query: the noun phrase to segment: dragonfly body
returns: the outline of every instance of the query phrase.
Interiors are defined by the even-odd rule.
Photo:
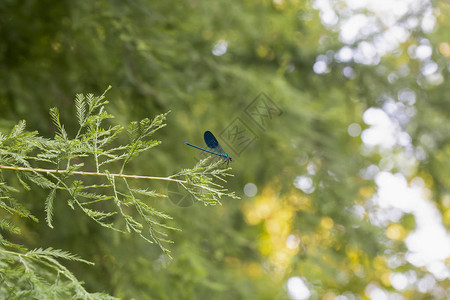
[[[228,164],[232,159],[223,149],[218,142],[214,135],[209,131],[205,131],[204,135],[204,139],[207,146],[210,150],[197,146],[187,142],[185,142],[185,144],[198,149],[206,152],[220,157],[227,161]]]

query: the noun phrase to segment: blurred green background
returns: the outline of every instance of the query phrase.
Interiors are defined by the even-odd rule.
[[[52,247],[70,251],[96,263],[95,267],[72,262],[67,265],[90,292],[105,292],[124,299],[445,299],[450,297],[450,251],[448,230],[450,225],[450,91],[448,84],[450,65],[450,5],[448,1],[335,1],[331,0],[303,1],[171,1],[94,1],[2,0],[0,6],[0,131],[5,133],[20,120],[26,120],[28,130],[38,130],[41,135],[51,138],[55,132],[47,111],[57,105],[69,133],[76,128],[74,101],[76,93],[100,94],[110,85],[108,110],[120,125],[170,111],[166,127],[156,133],[163,144],[140,156],[126,173],[165,177],[196,164],[199,152],[182,144],[185,140],[202,147],[204,130],[212,130],[232,157],[233,176],[225,186],[242,199],[223,199],[222,206],[181,205],[169,199],[153,201],[154,207],[171,215],[181,232],[171,233],[173,261],[164,256],[158,248],[132,236],[121,235],[99,227],[77,210],[69,209],[64,199],[55,202],[54,230],[44,224],[45,191],[23,192],[18,199],[42,220],[39,224],[23,223],[20,242],[30,248]],[[433,261],[420,260],[410,236],[432,217],[440,231]],[[431,208],[435,215],[422,217],[416,210],[419,204]],[[142,188],[167,190],[167,186],[140,181]]]

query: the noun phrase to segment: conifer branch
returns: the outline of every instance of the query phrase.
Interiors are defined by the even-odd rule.
[[[156,116],[153,120],[145,119],[139,121],[131,122],[127,128],[129,142],[124,145],[114,145],[124,127],[117,125],[105,125],[113,116],[107,113],[105,95],[109,88],[101,95],[77,95],[75,101],[76,119],[79,127],[72,139],[60,118],[59,110],[55,108],[50,109],[50,117],[56,128],[55,136],[51,139],[40,137],[37,132],[26,132],[26,121],[20,121],[7,135],[0,133],[0,208],[7,212],[6,217],[0,220],[0,230],[12,234],[20,234],[20,229],[6,218],[16,215],[38,221],[13,194],[19,193],[20,189],[9,183],[9,170],[14,172],[21,187],[27,191],[32,190],[32,183],[49,191],[43,202],[45,206],[45,221],[50,228],[54,228],[52,219],[55,213],[55,202],[60,201],[63,195],[68,195],[67,204],[73,209],[78,208],[100,226],[120,232],[135,234],[150,243],[155,243],[166,255],[171,256],[167,245],[172,243],[169,233],[179,229],[172,224],[173,220],[171,216],[152,207],[147,200],[151,198],[166,198],[167,195],[145,188],[133,187],[128,179],[140,179],[173,182],[180,185],[195,199],[206,205],[221,204],[220,199],[225,196],[237,199],[235,194],[226,190],[223,186],[214,180],[224,183],[230,169],[218,168],[220,162],[212,163],[209,158],[200,161],[194,168],[182,170],[176,174],[165,177],[126,174],[125,169],[129,162],[143,152],[162,143],[152,137],[156,131],[164,127],[167,113]],[[59,295],[75,295],[80,298],[89,299],[109,299],[109,295],[88,293],[70,271],[59,262],[60,259],[91,263],[67,252],[50,248],[29,250],[19,245],[10,242],[0,234],[0,263],[7,270],[2,276],[3,282],[10,285],[14,282],[24,283],[15,287],[19,290],[27,290],[27,285],[38,286],[44,291],[58,290]],[[56,294],[30,293],[30,297],[39,299],[54,298]],[[84,171],[84,165],[89,165],[96,172]],[[110,173],[108,168],[120,169],[120,173]],[[5,294],[0,284],[0,294]]]
[[[74,171],[51,169],[31,168],[8,166],[4,166],[0,165],[0,169],[20,171],[31,172],[46,173],[71,174],[75,175],[94,176],[107,176],[125,178],[143,179],[154,180],[169,181],[178,183],[183,184],[189,184],[195,187],[202,188],[210,191],[214,191],[214,190],[204,185],[196,184],[190,181],[177,179],[172,177],[185,175],[187,174],[192,175],[197,175],[201,173],[195,173],[194,169],[192,173],[185,173],[181,172],[175,175],[168,177],[163,177],[140,175],[131,175],[115,173],[88,172],[84,171]],[[222,181],[224,180],[222,177],[216,176],[214,177]],[[211,173],[202,173],[208,175],[216,175],[210,172]],[[226,169],[228,170],[232,168]]]
[[[0,133],[0,170],[8,170],[15,171],[21,184],[27,190],[31,190],[28,181],[50,190],[45,202],[46,224],[53,229],[54,202],[59,200],[61,193],[69,193],[68,205],[73,208],[78,207],[93,220],[104,227],[122,232],[126,231],[137,234],[148,242],[155,242],[166,254],[170,251],[163,245],[171,242],[166,231],[179,230],[166,222],[173,220],[169,215],[157,211],[146,203],[145,198],[157,197],[165,199],[166,195],[145,189],[138,189],[130,186],[126,179],[140,179],[173,182],[179,184],[195,199],[206,205],[221,204],[221,198],[225,196],[237,198],[236,194],[226,191],[215,179],[225,183],[229,169],[218,168],[219,162],[211,163],[209,159],[202,160],[194,168],[183,170],[176,174],[165,177],[125,174],[124,171],[129,162],[143,152],[162,143],[152,137],[156,131],[164,127],[167,113],[156,116],[153,120],[146,119],[131,122],[127,128],[129,143],[124,145],[113,145],[115,141],[123,130],[122,126],[105,125],[105,122],[113,118],[106,110],[105,105],[109,103],[104,97],[109,88],[101,95],[77,95],[75,100],[76,118],[79,127],[74,138],[70,137],[61,119],[57,108],[50,109],[50,117],[56,128],[56,133],[53,139],[40,138],[36,132],[25,132],[25,120],[18,123],[7,136]],[[13,199],[11,192],[18,192],[0,177],[0,197],[7,197],[9,204],[0,201],[0,207],[9,212],[36,220],[18,201]],[[96,177],[107,182],[91,184],[85,182],[89,177]],[[125,228],[116,227],[115,216],[120,216],[125,222]],[[108,166],[116,167],[119,162],[120,173],[109,173]],[[95,172],[81,170],[85,164],[95,167]],[[42,164],[55,166],[52,168],[41,168]],[[101,207],[91,205],[95,203],[103,203]],[[116,179],[121,179],[120,185]]]

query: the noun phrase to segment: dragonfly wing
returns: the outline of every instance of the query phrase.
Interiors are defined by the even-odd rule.
[[[225,152],[219,144],[217,140],[213,134],[209,131],[205,131],[204,135],[204,139],[207,146],[214,151],[222,154],[225,153]]]

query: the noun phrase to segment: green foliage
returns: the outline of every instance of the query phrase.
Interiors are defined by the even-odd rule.
[[[114,142],[123,129],[120,125],[106,127],[105,122],[114,117],[106,112],[105,106],[108,102],[104,97],[109,88],[100,96],[78,94],[76,98],[76,114],[79,127],[73,139],[61,122],[58,108],[50,109],[50,116],[57,130],[54,139],[46,139],[38,136],[37,132],[26,132],[24,120],[15,126],[8,135],[0,135],[0,170],[14,170],[20,183],[25,190],[30,190],[29,182],[50,190],[45,201],[46,223],[52,229],[55,211],[54,202],[66,195],[68,205],[73,209],[78,208],[100,226],[119,232],[136,234],[148,243],[156,243],[165,254],[169,255],[170,251],[165,244],[172,242],[167,231],[180,230],[169,223],[173,218],[148,204],[148,198],[166,198],[167,196],[152,190],[132,187],[128,179],[134,178],[175,182],[180,185],[197,200],[202,202],[206,205],[220,203],[219,199],[224,196],[237,198],[234,193],[230,193],[214,180],[215,178],[225,183],[228,169],[218,169],[219,162],[208,164],[208,159],[202,160],[192,169],[187,169],[168,177],[158,177],[123,174],[124,169],[131,160],[140,154],[160,144],[157,140],[151,138],[155,132],[165,126],[166,114],[159,115],[152,120],[144,119],[138,122],[132,122],[128,127],[129,142],[125,145],[114,146]],[[90,299],[108,296],[87,293],[72,273],[56,260],[63,259],[93,264],[67,252],[52,249],[24,251],[21,246],[12,243],[0,235],[0,243],[1,261],[5,269],[2,277],[6,287],[0,291],[3,295],[9,297],[18,296],[22,291],[29,290],[27,296],[39,298],[55,297],[60,298],[69,295]],[[12,197],[12,192],[21,193],[2,176],[0,183],[1,208],[8,213],[38,221],[18,200]],[[2,219],[0,225],[1,229],[12,234],[20,234],[20,230],[6,219]],[[84,166],[95,167],[95,172],[81,171]],[[120,173],[110,173],[116,166],[120,164]],[[14,248],[20,252],[7,251],[5,247]],[[42,169],[42,165],[51,166],[53,169]],[[98,180],[90,180],[90,176],[98,177]],[[22,284],[14,285],[15,280]]]
[[[2,270],[0,273],[0,294],[3,299],[61,299],[65,298],[82,299],[117,299],[106,294],[100,293],[91,294],[87,292],[73,274],[63,265],[58,260],[62,259],[70,261],[75,261],[89,264],[93,264],[74,255],[64,251],[50,248],[44,249],[36,249],[28,251],[9,251],[0,246],[0,263]]]
[[[408,262],[411,254],[404,240],[421,224],[413,214],[375,222],[377,189],[373,169],[402,176],[409,185],[418,184],[441,215],[443,228],[450,227],[450,147],[448,70],[450,54],[449,35],[450,7],[446,1],[414,1],[406,8],[388,12],[371,3],[371,8],[345,1],[129,1],[63,2],[31,0],[24,2],[8,0],[0,2],[0,132],[7,132],[21,119],[27,119],[27,127],[39,130],[40,134],[24,131],[25,123],[19,123],[10,134],[1,135],[0,159],[18,172],[3,170],[0,185],[2,244],[9,247],[65,248],[96,263],[96,267],[78,263],[69,265],[77,278],[82,278],[88,291],[102,291],[126,299],[287,299],[286,284],[291,277],[303,278],[314,298],[368,298],[371,291],[409,299],[447,299],[450,292],[449,278],[436,278],[429,269]],[[199,143],[204,130],[212,130],[233,158],[233,177],[228,177],[224,168],[210,168],[210,161],[201,162],[191,172],[182,170],[194,164],[195,151],[183,148],[182,140]],[[382,109],[395,126],[399,143],[388,149],[367,147],[361,135],[349,128],[369,129],[362,114],[369,108]],[[263,129],[258,127],[246,109],[262,91],[283,111],[281,116],[268,119]],[[220,134],[240,120],[255,138],[243,152],[228,146]],[[151,133],[150,124],[167,113],[170,130],[156,131],[163,142],[147,154],[141,151],[159,143]],[[113,102],[87,95],[76,96],[74,116],[72,96],[84,90],[101,91],[109,84],[118,87],[107,92]],[[343,42],[342,28],[362,19],[368,26],[355,32],[354,40]],[[164,192],[172,184],[181,188],[189,200],[180,205]],[[233,195],[210,180],[216,175],[227,180],[226,188],[243,199],[223,201],[224,194]],[[409,284],[405,289],[395,289],[395,273],[407,276]],[[252,198],[244,193],[247,182],[255,184],[258,192]],[[300,179],[309,180],[312,189],[306,191],[295,187]],[[415,94],[412,102],[400,98],[403,91]],[[416,54],[426,48],[430,55],[422,60]],[[428,290],[418,289],[423,282],[435,282]],[[168,248],[169,239],[172,261],[159,248]],[[315,63],[327,67],[316,73]],[[48,123],[48,107],[54,107],[51,118]],[[153,177],[127,174],[149,174],[169,177]],[[148,242],[160,243],[159,247],[148,246]],[[33,219],[49,224],[41,227]],[[149,113],[159,116],[147,121]],[[151,187],[141,185],[149,180]]]
[[[221,204],[220,199],[224,196],[236,199],[240,199],[234,192],[230,192],[220,184],[214,182],[214,178],[226,184],[225,176],[233,176],[227,172],[232,168],[222,169],[220,167],[224,162],[219,160],[214,163],[210,164],[211,157],[207,157],[207,158],[200,160],[198,164],[191,169],[185,169],[174,175],[170,176],[170,178],[185,178],[185,181],[180,180],[176,181],[196,200],[202,202],[206,205],[211,204],[209,205]]]

